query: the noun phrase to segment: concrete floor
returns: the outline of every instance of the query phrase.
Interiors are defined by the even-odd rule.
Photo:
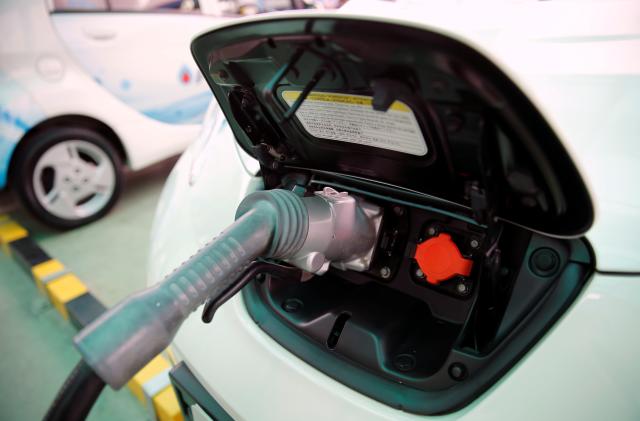
[[[77,274],[102,302],[110,306],[132,292],[145,286],[148,240],[156,204],[164,181],[175,161],[170,160],[136,174],[129,174],[121,199],[115,207],[104,219],[72,231],[62,232],[51,230],[35,221],[6,192],[0,195],[0,213],[10,212],[12,217],[28,229],[33,237],[48,254],[64,263],[70,270]],[[34,420],[41,419],[64,380],[79,358],[71,343],[75,331],[38,292],[28,275],[8,257],[0,253],[0,367],[0,420]],[[142,407],[126,388],[116,392],[107,387],[90,413],[89,420],[135,420],[148,418]]]

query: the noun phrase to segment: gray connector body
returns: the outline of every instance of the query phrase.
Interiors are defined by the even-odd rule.
[[[306,271],[320,275],[325,273],[331,265],[343,270],[349,269],[359,271],[367,270],[371,262],[375,244],[382,220],[382,212],[381,208],[350,195],[345,192],[339,192],[329,187],[325,187],[322,191],[315,192],[314,197],[305,198],[305,203],[309,216],[308,234],[303,245],[288,262]]]
[[[305,262],[304,258],[315,250],[322,253],[324,266],[329,259],[349,261],[372,252],[376,234],[375,224],[362,216],[358,206],[351,207],[356,223],[340,225],[316,222],[320,219],[333,218],[331,201],[320,196],[301,198],[286,190],[272,190],[253,193],[245,198],[238,208],[235,222],[159,283],[133,295],[108,311],[80,332],[73,340],[84,359],[101,378],[114,389],[119,389],[154,357],[168,346],[183,321],[208,298],[221,296],[235,283],[249,263],[259,257],[266,257]],[[332,226],[333,240],[319,239],[320,233],[309,237],[309,228],[317,225]],[[348,243],[359,243],[351,248]],[[336,247],[335,242],[344,243]]]

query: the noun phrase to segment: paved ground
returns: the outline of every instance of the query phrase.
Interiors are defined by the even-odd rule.
[[[35,221],[6,193],[0,194],[0,213],[8,212],[31,232],[32,236],[48,254],[60,260],[83,280],[97,297],[110,306],[131,292],[144,287],[147,260],[148,240],[155,207],[165,178],[174,162],[173,159],[137,174],[129,175],[121,200],[105,219],[69,232],[52,231]],[[70,343],[75,331],[51,306],[45,298],[40,295],[30,279],[18,265],[0,252],[0,398],[0,420],[34,420],[41,419],[57,390],[80,357]],[[89,416],[89,420],[128,420],[145,419],[146,414],[127,389],[115,392],[107,388]]]

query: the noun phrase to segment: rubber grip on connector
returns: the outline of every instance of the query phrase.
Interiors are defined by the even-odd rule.
[[[291,192],[282,190],[252,193],[239,205],[236,221],[218,236],[166,277],[162,282],[135,294],[108,311],[76,335],[74,342],[84,359],[101,378],[114,389],[119,389],[149,361],[168,346],[185,318],[208,298],[224,294],[250,263],[258,257],[285,257],[296,252],[304,242],[308,228],[308,215],[304,204],[300,198]]]

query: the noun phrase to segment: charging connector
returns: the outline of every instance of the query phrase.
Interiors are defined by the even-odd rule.
[[[324,273],[332,263],[338,267],[366,270],[370,261],[380,224],[381,212],[376,206],[328,188],[313,196],[302,198],[287,190],[275,190],[256,192],[245,198],[238,208],[235,222],[158,284],[135,294],[108,311],[78,334],[73,340],[87,364],[112,388],[119,389],[149,361],[168,346],[183,321],[207,299],[215,299],[223,296],[234,287],[249,264],[259,257],[285,260],[309,272]]]

